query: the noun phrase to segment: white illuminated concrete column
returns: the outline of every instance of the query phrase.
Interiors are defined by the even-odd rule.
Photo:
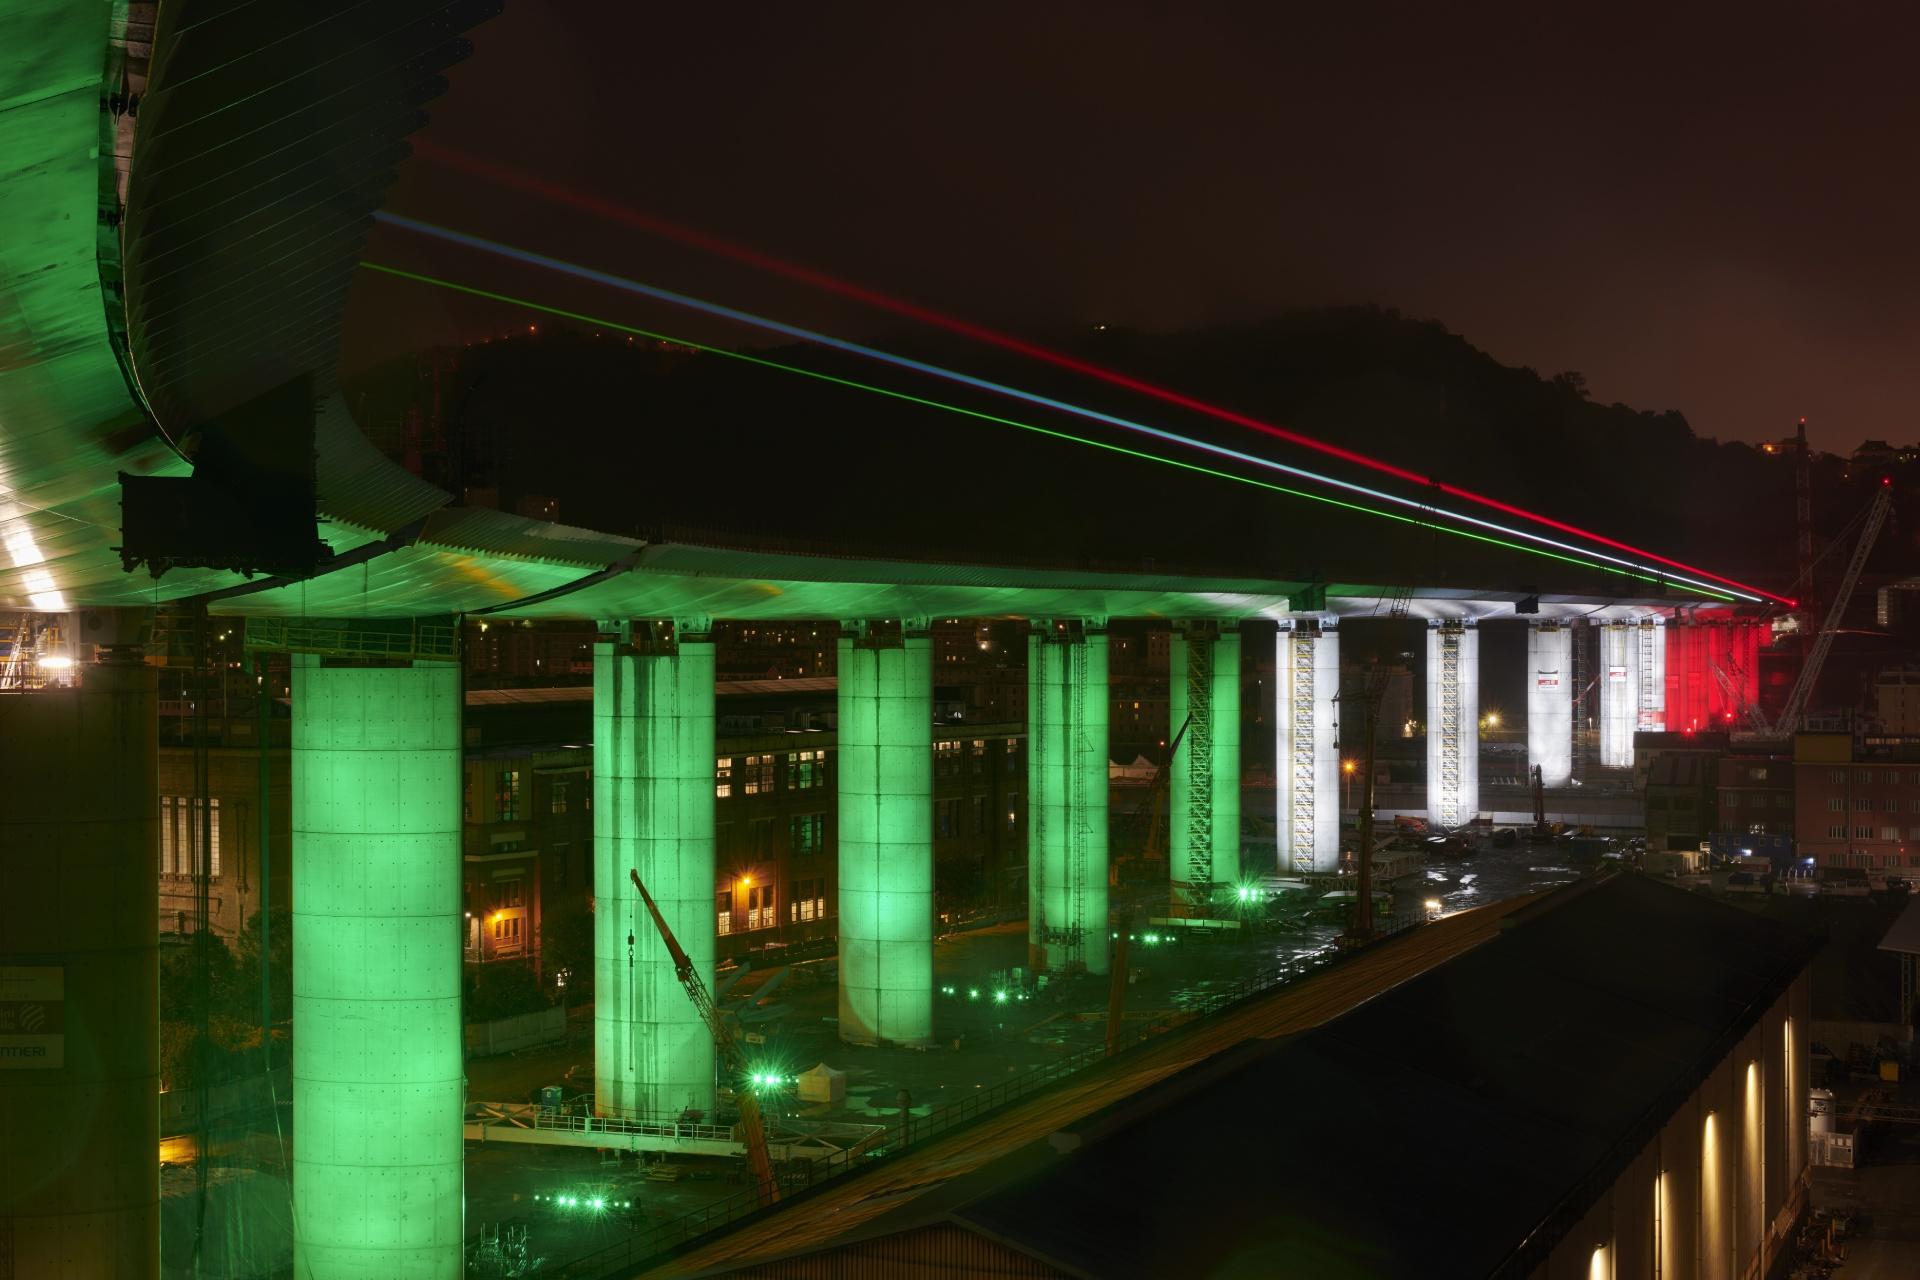
[[[1096,974],[1108,973],[1108,666],[1108,639],[1102,619],[1054,624],[1036,620],[1028,642],[1028,775],[1029,962],[1035,970],[1081,970]]]
[[[1638,720],[1639,690],[1639,628],[1625,622],[1607,622],[1599,628],[1600,724],[1600,762],[1603,767],[1625,768],[1633,765],[1633,737]]]
[[[707,622],[689,619],[674,625],[634,623],[627,641],[603,640],[594,649],[595,1108],[602,1116],[678,1116],[689,1109],[711,1115],[715,1104],[715,1051],[710,1032],[677,978],[670,954],[631,882],[637,869],[670,929],[711,991],[716,939],[715,768],[715,653]]]
[[[855,1044],[931,1043],[933,978],[932,701],[931,645],[924,620],[915,619],[901,630],[846,622],[838,643],[838,710],[839,1036]]]
[[[1240,876],[1240,638],[1236,623],[1191,623],[1178,625],[1171,638],[1169,681],[1170,731],[1179,737],[1171,758],[1169,852],[1171,889],[1175,900],[1195,904],[1211,901],[1219,888],[1235,886]]]
[[[1657,732],[1666,729],[1666,623],[1664,618],[1648,618],[1640,621],[1635,628],[1634,640],[1637,647],[1637,672],[1636,727],[1641,731]]]
[[[424,662],[395,666],[330,665],[314,655],[294,655],[292,693],[293,1114],[293,1186],[296,1272],[317,1279],[459,1277],[462,1273],[464,1080],[461,999],[461,678],[457,664]]]
[[[1544,785],[1551,788],[1568,786],[1572,776],[1573,691],[1572,686],[1572,630],[1559,621],[1536,621],[1529,624],[1527,701],[1529,766],[1540,768]]]
[[[79,671],[79,686],[0,695],[0,960],[0,1200],[0,1275],[75,1280],[112,1276],[155,1277],[159,1271],[157,910],[158,902],[156,673],[133,648]]]
[[[1479,814],[1478,631],[1474,619],[1429,619],[1426,655],[1427,712],[1427,785],[1429,822],[1443,828],[1454,828],[1472,821]]]
[[[1340,668],[1337,617],[1314,617],[1280,620],[1277,636],[1275,680],[1277,847],[1280,871],[1291,873],[1330,873],[1338,871],[1340,855],[1340,779],[1337,741]]]

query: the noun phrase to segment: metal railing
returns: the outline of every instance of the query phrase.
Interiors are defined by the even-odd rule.
[[[740,1139],[732,1126],[678,1121],[670,1119],[646,1120],[602,1116],[561,1114],[535,1105],[504,1107],[493,1104],[480,1104],[465,1117],[468,1124],[499,1125],[538,1130],[738,1143]]]
[[[248,619],[244,646],[250,650],[264,649],[358,658],[453,660],[458,657],[458,630],[451,620],[445,618],[388,620],[326,619],[295,619],[263,617]]]
[[[1215,1015],[1252,997],[1319,972],[1357,952],[1340,953],[1329,950],[1257,971],[1228,985],[1206,991],[1173,1015],[1136,1024],[1125,1030],[1110,1049],[1104,1041],[973,1092],[920,1118],[906,1118],[883,1145],[841,1151],[823,1159],[790,1163],[781,1175],[783,1203],[804,1198],[853,1170],[878,1165],[1047,1090],[1113,1057],[1130,1051],[1168,1031]],[[767,1208],[757,1187],[749,1187],[689,1213],[641,1228],[624,1241],[551,1267],[543,1274],[579,1279],[622,1276]],[[1363,951],[1421,922],[1408,920],[1381,932]]]

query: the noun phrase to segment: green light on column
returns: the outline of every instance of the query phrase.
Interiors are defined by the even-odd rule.
[[[933,947],[932,749],[932,675],[930,638],[910,633],[891,643],[842,636],[838,643],[839,913],[839,1032],[843,1041],[925,1043],[932,1039]]]
[[[303,1277],[456,1277],[461,1273],[464,1205],[462,1124],[464,1097],[461,1015],[461,687],[458,666],[442,662],[378,668],[323,665],[310,655],[296,655],[293,668],[292,793],[293,1014],[295,1270]]]
[[[687,1108],[710,1112],[714,1105],[714,1050],[710,1034],[676,977],[670,956],[633,890],[628,871],[637,867],[669,926],[706,981],[712,983],[715,947],[714,760],[714,648],[709,638],[682,633],[671,652],[641,653],[610,643],[596,644],[594,663],[595,1108],[603,1115],[677,1114]]]
[[[1108,972],[1108,949],[1099,942],[1108,916],[1108,639],[1104,631],[1060,632],[1041,626],[1029,635],[1029,822],[1029,953],[1034,968],[1056,969],[1082,965],[1093,974]]]
[[[1170,876],[1176,896],[1199,897],[1204,887],[1235,884],[1240,875],[1240,635],[1226,623],[1211,640],[1211,679],[1204,683],[1205,704],[1193,706],[1189,694],[1188,666],[1193,649],[1207,640],[1176,629],[1171,641],[1169,687],[1170,724],[1176,733],[1184,723],[1188,727],[1170,764],[1169,814]],[[1191,806],[1202,801],[1210,808],[1205,835],[1196,848]],[[1196,787],[1205,787],[1204,796],[1195,796]]]

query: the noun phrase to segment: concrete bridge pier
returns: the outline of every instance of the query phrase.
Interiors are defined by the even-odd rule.
[[[0,1275],[75,1280],[99,1276],[152,1277],[159,1272],[157,904],[158,898],[156,671],[129,647],[80,667],[78,687],[0,695],[0,867],[0,1136]]]
[[[1338,736],[1340,665],[1337,618],[1330,615],[1306,615],[1279,620],[1275,671],[1276,781],[1278,871],[1292,874],[1337,872],[1340,858],[1341,805]]]
[[[1573,689],[1572,684],[1572,651],[1573,633],[1565,621],[1534,621],[1529,624],[1527,705],[1529,766],[1541,768],[1544,785],[1550,788],[1566,787],[1572,778]]]
[[[302,1278],[457,1278],[463,1271],[464,1182],[461,993],[461,672],[452,662],[370,665],[295,653],[292,670],[292,793],[294,1196],[295,1269]]]
[[[1640,668],[1639,628],[1625,621],[1608,621],[1599,627],[1600,733],[1600,765],[1610,768],[1627,768],[1633,764],[1633,736],[1638,720]]]
[[[843,622],[838,645],[838,722],[839,1036],[848,1043],[928,1044],[933,1036],[932,654],[928,619],[914,618],[897,623]]]
[[[1094,975],[1109,972],[1108,835],[1109,656],[1105,617],[1065,621],[1034,620],[1028,647],[1028,791],[1029,963],[1036,970],[1084,969]]]
[[[1426,645],[1428,822],[1449,829],[1471,822],[1480,812],[1478,694],[1479,634],[1474,618],[1429,620]]]
[[[667,923],[711,990],[715,953],[715,652],[708,619],[684,617],[672,623],[618,624],[616,637],[596,643],[594,657],[595,1106],[598,1114],[628,1117],[677,1115],[688,1109],[711,1113],[715,1104],[715,1052],[710,1034],[677,978],[672,960],[629,876],[637,869]]]
[[[1173,902],[1195,905],[1211,901],[1220,889],[1233,887],[1240,878],[1240,638],[1237,622],[1190,621],[1177,624],[1170,645],[1169,682],[1170,731],[1181,737],[1170,761],[1169,818],[1170,879]]]

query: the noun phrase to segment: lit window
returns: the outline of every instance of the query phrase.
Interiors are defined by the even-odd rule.
[[[791,853],[798,855],[818,853],[824,846],[824,812],[793,815],[789,820],[789,848]]]
[[[496,789],[496,818],[501,821],[512,821],[519,818],[520,775],[518,770],[503,770],[498,774]]]
[[[557,780],[552,783],[550,791],[550,814],[566,814],[568,810],[568,797],[569,783],[563,780]]]
[[[772,754],[748,755],[744,758],[745,770],[744,793],[748,795],[771,794],[774,790],[774,778],[775,758]]]
[[[733,757],[720,757],[716,759],[715,774],[715,798],[729,798],[732,793]]]
[[[789,882],[789,921],[794,922],[809,922],[825,918],[824,899],[825,878],[820,877]]]
[[[757,884],[748,887],[747,929],[754,930],[772,927],[778,923],[775,913],[775,887],[771,884]]]

